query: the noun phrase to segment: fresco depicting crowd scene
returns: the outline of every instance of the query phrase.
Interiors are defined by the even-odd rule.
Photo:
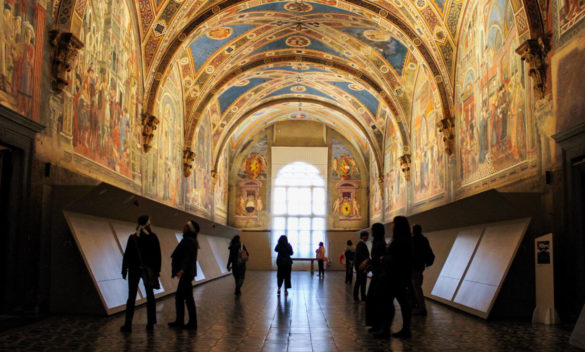
[[[140,89],[140,54],[135,26],[131,21],[129,9],[125,4],[120,5],[111,1],[101,1],[91,0],[87,5],[82,30],[82,37],[85,47],[79,54],[70,87],[73,97],[71,108],[73,112],[73,145],[76,152],[129,178],[134,178],[138,170],[137,165],[140,124],[138,113],[139,108],[137,100]]]
[[[38,120],[40,91],[40,86],[34,84],[40,80],[41,69],[38,58],[42,58],[44,25],[46,9],[42,6],[40,1],[14,0],[0,0],[0,7],[1,12],[0,19],[0,104],[8,106],[24,116]]]
[[[444,148],[436,125],[441,119],[440,101],[436,90],[436,86],[432,84],[433,79],[424,66],[420,67],[415,86],[414,99],[412,114],[412,131],[411,135],[412,151],[412,161],[414,200],[416,202],[430,198],[443,192],[445,179]]]
[[[467,22],[463,29],[463,40],[460,44],[459,66],[457,81],[456,97],[458,104],[458,166],[458,175],[461,185],[472,182],[524,161],[527,153],[526,136],[527,105],[526,92],[526,78],[521,57],[514,52],[519,45],[512,5],[509,1],[499,0],[492,0],[485,3],[478,2],[470,10],[473,15],[467,17]]]

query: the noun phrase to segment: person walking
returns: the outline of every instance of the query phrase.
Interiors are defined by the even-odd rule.
[[[396,216],[392,222],[393,232],[392,242],[388,245],[383,262],[384,268],[382,280],[384,284],[383,291],[384,298],[380,303],[379,310],[381,314],[381,328],[373,334],[375,338],[389,338],[391,325],[395,314],[394,299],[396,298],[400,305],[403,321],[403,327],[399,332],[392,334],[392,336],[402,338],[407,338],[411,337],[410,323],[411,321],[411,303],[409,299],[408,286],[409,286],[412,273],[412,242],[409,222],[406,217],[400,216]]]
[[[324,274],[325,272],[324,268],[325,252],[325,248],[323,242],[319,242],[319,246],[317,250],[316,251],[316,258],[318,262],[318,274],[320,278],[324,278]]]
[[[122,277],[128,280],[128,299],[126,304],[125,321],[124,325],[119,329],[123,332],[131,332],[137,292],[140,279],[142,278],[147,297],[147,321],[146,330],[152,331],[156,322],[156,306],[154,294],[154,288],[160,288],[159,280],[161,265],[161,255],[160,244],[158,238],[151,228],[150,218],[147,214],[138,218],[136,232],[129,237],[123,257],[122,268]]]
[[[243,246],[240,240],[240,236],[236,234],[232,239],[230,243],[229,250],[230,251],[227,266],[227,270],[230,271],[231,270],[234,277],[235,283],[235,295],[241,295],[241,288],[243,284],[245,277],[246,267],[246,263],[249,257],[249,253],[244,245]]]
[[[347,244],[344,254],[346,270],[345,283],[351,285],[353,281],[353,269],[355,253],[355,248],[351,240],[348,240],[346,244]]]
[[[383,224],[379,223],[374,223],[371,228],[371,232],[373,237],[371,255],[371,259],[368,266],[372,272],[372,276],[368,290],[366,301],[366,326],[370,326],[369,332],[373,332],[379,330],[381,326],[380,322],[381,320],[379,310],[380,303],[384,298],[383,281],[382,283],[383,268],[382,261],[386,252],[385,229]]]
[[[291,281],[292,261],[291,257],[293,254],[293,250],[290,244],[286,235],[281,235],[274,250],[278,253],[276,261],[277,267],[277,277],[278,289],[277,294],[280,295],[281,291],[281,287],[284,281],[285,287],[285,295],[287,295],[288,291],[291,287]]]
[[[197,238],[200,229],[198,224],[194,220],[189,220],[184,226],[182,240],[177,246],[172,254],[172,277],[178,277],[179,281],[175,297],[176,317],[176,321],[168,323],[169,327],[176,328],[197,329],[197,321],[196,308],[194,299],[192,282],[197,274],[197,265],[196,265],[199,246]],[[188,309],[189,319],[187,324],[184,323],[184,319],[185,303]]]
[[[412,292],[415,304],[413,315],[421,315],[426,316],[427,314],[426,306],[422,290],[423,274],[425,268],[430,266],[434,263],[435,256],[428,240],[422,233],[422,227],[418,224],[413,226],[413,233],[412,237],[413,253],[412,273],[411,282]]]
[[[368,240],[369,235],[368,231],[362,231],[360,234],[360,241],[356,246],[356,250],[355,254],[354,263],[356,271],[356,280],[353,292],[353,297],[355,302],[359,302],[360,298],[359,294],[361,293],[361,300],[365,302],[366,298],[367,270],[366,272],[365,267],[369,259],[370,255],[369,250],[366,243]]]

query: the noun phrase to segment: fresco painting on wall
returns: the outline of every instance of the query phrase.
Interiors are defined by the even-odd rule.
[[[73,99],[71,106],[65,107],[72,109],[73,123],[73,145],[76,152],[129,178],[135,178],[138,168],[139,138],[140,134],[137,101],[140,79],[138,41],[126,2],[119,2],[91,0],[87,5],[81,35],[85,48],[80,51],[70,87]]]
[[[228,157],[225,151],[220,158],[218,163],[219,167],[217,171],[217,180],[215,185],[214,194],[214,220],[221,223],[225,224],[227,219],[228,186]]]
[[[21,114],[36,121],[40,120],[39,114],[40,110],[40,81],[42,73],[42,62],[44,39],[46,9],[45,1],[15,0],[0,0],[0,7],[2,13],[0,17],[0,103]]]
[[[238,184],[240,192],[236,212],[236,219],[244,221],[258,221],[258,217],[264,208],[262,199],[260,195],[260,189],[262,186],[262,182],[256,179],[243,179]]]
[[[584,18],[585,18],[585,1],[581,0],[557,0],[557,7],[559,22],[559,34],[562,35],[565,33]]]
[[[251,152],[243,160],[239,170],[238,176],[242,178],[255,179],[261,180],[266,179],[266,170],[267,164],[265,158],[259,153],[255,152]]]
[[[527,102],[525,84],[524,65],[515,51],[519,44],[513,15],[505,15],[513,11],[510,3],[502,0],[490,0],[486,4],[477,2],[471,10],[473,15],[466,16],[469,22],[464,26],[462,38],[467,38],[460,45],[459,65],[456,89],[457,136],[458,140],[458,185],[468,184],[520,163],[526,159],[527,151],[526,122]]]
[[[370,151],[370,222],[378,222],[382,221],[382,190],[380,189],[380,185],[378,181],[379,175],[378,168],[376,164],[375,159],[372,153]]]
[[[193,167],[193,179],[187,178],[186,206],[187,210],[192,211],[203,216],[212,216],[212,211],[213,199],[211,173],[212,153],[211,155],[211,126],[208,113],[207,111],[198,123],[196,136],[192,150],[195,150],[196,156]]]
[[[390,217],[392,212],[402,209],[406,204],[406,182],[403,177],[400,167],[399,159],[402,149],[397,132],[392,121],[388,118],[386,133],[384,161],[384,170],[385,174],[384,179],[384,215],[388,218]]]
[[[421,66],[416,80],[412,111],[412,130],[411,134],[412,150],[412,157],[414,201],[420,202],[444,193],[445,170],[442,140],[436,127],[437,122],[441,119],[440,113],[441,105],[434,79],[425,66]]]
[[[337,194],[332,207],[332,213],[337,216],[340,221],[361,221],[361,208],[356,194],[359,189],[360,181],[341,181],[336,183]]]
[[[156,115],[160,120],[152,150],[146,156],[147,161],[144,183],[144,191],[147,196],[158,199],[176,206],[183,205],[182,176],[183,118],[183,108],[181,82],[178,67],[174,66],[161,89],[156,104]]]
[[[261,194],[262,180],[266,179],[267,162],[264,156],[258,152],[253,151],[247,154],[243,159],[238,172],[238,176],[240,179],[238,183],[239,188],[236,215],[238,220],[249,221],[257,221],[259,215],[264,208]]]
[[[339,221],[359,221],[362,219],[361,214],[361,208],[357,193],[360,186],[361,180],[360,171],[356,161],[349,149],[340,141],[335,138],[331,138],[331,176],[334,186],[330,190],[335,193],[332,196],[333,201],[332,206],[332,213]]]

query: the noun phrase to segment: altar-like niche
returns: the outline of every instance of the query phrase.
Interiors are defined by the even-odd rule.
[[[357,221],[361,220],[360,210],[360,206],[356,196],[356,191],[359,189],[360,181],[356,180],[348,180],[337,183],[336,187],[338,192],[338,197],[333,204],[333,213],[339,216],[339,221]]]
[[[262,201],[259,195],[262,182],[256,179],[250,180],[240,180],[238,184],[241,191],[238,204],[236,215],[237,220],[251,220],[258,221],[258,214],[262,211],[263,207]]]

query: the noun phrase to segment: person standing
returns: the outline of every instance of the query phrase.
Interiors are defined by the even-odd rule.
[[[413,226],[413,234],[412,238],[413,252],[413,257],[412,276],[411,280],[412,286],[412,291],[414,296],[415,308],[413,311],[413,315],[421,315],[426,316],[427,312],[423,292],[422,293],[423,273],[425,268],[433,264],[435,257],[429,242],[427,238],[422,233],[422,227],[418,224]]]
[[[241,287],[245,278],[246,267],[246,263],[249,257],[249,253],[244,245],[243,246],[240,240],[240,236],[236,234],[233,238],[230,243],[229,250],[230,251],[227,266],[227,270],[230,271],[231,270],[234,277],[235,283],[235,295],[241,295]]]
[[[318,262],[318,274],[320,278],[324,278],[324,272],[325,272],[324,268],[325,252],[325,248],[323,242],[319,242],[319,246],[317,250],[316,251],[316,258]]]
[[[353,281],[353,269],[355,253],[355,248],[351,240],[348,240],[346,244],[347,244],[346,249],[344,253],[346,269],[346,273],[345,282],[347,285],[348,283],[351,285]]]
[[[367,270],[366,272],[365,267],[370,255],[369,250],[366,243],[368,239],[369,235],[368,231],[362,231],[360,234],[360,242],[356,245],[356,249],[354,261],[356,272],[356,281],[353,293],[354,301],[359,302],[360,298],[359,295],[361,292],[361,300],[365,302],[366,298]]]
[[[399,332],[392,334],[392,336],[402,338],[409,338],[411,335],[410,325],[411,319],[411,303],[409,299],[408,288],[411,279],[412,271],[412,242],[409,222],[405,216],[398,216],[393,219],[393,237],[391,242],[388,246],[384,257],[383,264],[384,268],[382,282],[384,283],[383,292],[385,299],[382,300],[379,307],[381,327],[378,331],[374,333],[374,337],[379,338],[389,338],[391,325],[395,314],[394,299],[396,298],[400,305],[403,321],[403,327]]]
[[[285,295],[287,295],[288,291],[291,287],[291,281],[292,261],[291,256],[293,255],[293,251],[292,247],[289,242],[286,235],[282,235],[279,239],[274,251],[278,253],[276,261],[277,267],[277,277],[278,289],[277,294],[280,295],[281,291],[281,287],[284,281],[285,287]]]
[[[381,320],[379,310],[380,303],[384,300],[383,279],[383,259],[386,251],[385,230],[384,225],[380,223],[374,223],[371,228],[371,232],[373,237],[371,255],[371,259],[368,266],[372,272],[372,276],[368,290],[366,301],[366,325],[371,327],[369,332],[373,332],[379,330],[381,326],[380,323]]]
[[[197,236],[200,229],[198,224],[190,219],[184,226],[182,239],[175,249],[171,256],[172,260],[171,264],[172,268],[172,277],[178,277],[179,281],[175,296],[176,316],[176,320],[168,324],[170,327],[177,328],[197,329],[197,323],[196,308],[193,295],[193,289],[192,282],[197,274],[197,268],[196,264],[199,247]],[[189,314],[189,320],[187,324],[184,324],[184,317],[185,303]]]
[[[160,288],[159,279],[161,264],[161,252],[158,238],[152,230],[149,216],[143,215],[138,218],[138,225],[135,233],[130,236],[127,242],[122,264],[122,277],[128,280],[128,299],[126,304],[125,323],[120,329],[123,332],[131,332],[137,292],[140,279],[142,278],[146,292],[147,300],[147,330],[152,331],[156,322],[156,306],[154,294],[154,288]]]

